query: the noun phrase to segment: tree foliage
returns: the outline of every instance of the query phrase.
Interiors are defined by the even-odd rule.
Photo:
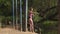
[[[53,28],[51,29],[56,28],[57,28],[56,25],[57,27],[58,19],[57,20],[58,16],[57,18],[58,13],[56,9],[58,6],[57,5],[57,1],[59,0],[28,0],[28,5],[29,9],[31,7],[35,8],[34,9],[33,13],[34,11],[34,16],[33,17],[35,29],[39,30],[40,27],[41,29],[42,30],[46,30],[47,28]],[[11,20],[12,20],[12,16],[11,18],[12,14],[12,0],[0,0],[0,16],[2,19],[1,15],[2,16],[9,18]],[[26,4],[25,0],[23,0],[22,4],[23,10],[23,18],[24,18],[25,10],[25,2]],[[20,5],[19,0],[18,1],[18,17],[19,15],[19,5],[20,7],[19,3]],[[44,29],[45,27],[46,29]],[[49,30],[50,29],[48,29],[48,30]],[[24,19],[23,19],[23,20],[24,20]]]

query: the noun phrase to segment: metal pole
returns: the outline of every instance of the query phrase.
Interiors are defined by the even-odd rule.
[[[20,0],[20,18],[21,30],[22,32],[22,0]]]
[[[28,0],[26,0],[26,32],[27,30],[27,20],[28,8]]]
[[[18,18],[17,20],[17,0],[16,1],[16,29],[18,24],[17,22]]]
[[[13,28],[14,26],[14,0],[12,0],[12,4],[13,14]]]

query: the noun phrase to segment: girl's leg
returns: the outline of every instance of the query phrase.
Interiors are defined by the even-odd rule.
[[[30,23],[30,32],[32,31],[31,27],[32,28]]]
[[[33,32],[33,25],[30,24],[30,32]]]
[[[31,31],[34,32],[34,28],[33,21],[31,18]]]
[[[34,28],[33,19],[32,21],[32,29],[31,27],[32,31],[33,32],[34,32]]]
[[[29,17],[29,19],[30,31],[31,33],[31,19]]]

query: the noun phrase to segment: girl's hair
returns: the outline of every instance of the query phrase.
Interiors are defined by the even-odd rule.
[[[30,10],[33,10],[33,7],[31,7]]]

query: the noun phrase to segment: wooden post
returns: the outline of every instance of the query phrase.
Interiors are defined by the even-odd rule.
[[[16,29],[18,29],[18,15],[17,8],[18,8],[17,5],[18,7],[17,0],[16,1]]]
[[[20,0],[20,20],[21,32],[22,30],[22,0]]]
[[[12,6],[13,18],[13,29],[15,27],[14,24],[14,0],[12,0]]]
[[[27,30],[27,18],[28,14],[27,16],[28,12],[28,0],[26,0],[26,32]]]

